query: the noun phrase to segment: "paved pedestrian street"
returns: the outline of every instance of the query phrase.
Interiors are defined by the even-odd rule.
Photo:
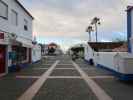
[[[63,56],[51,56],[41,60],[40,62],[34,64],[28,65],[30,66],[18,72],[14,73],[10,73],[4,77],[0,77],[0,100],[132,100],[133,96],[133,82],[124,82],[120,81],[114,77],[111,73],[105,70],[92,66],[88,65],[84,60],[78,59],[74,62],[72,61],[70,57],[66,55],[61,55]]]

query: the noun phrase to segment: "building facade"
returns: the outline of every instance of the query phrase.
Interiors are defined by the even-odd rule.
[[[133,53],[133,6],[128,6],[127,9],[127,33],[128,47],[128,51],[129,53]]]
[[[42,56],[41,57],[42,53],[41,50],[41,46],[39,44],[35,44],[33,45],[32,54],[32,62],[35,63],[41,60]]]
[[[0,75],[4,75],[4,74],[8,73],[8,70],[12,71],[12,70],[16,69],[16,67],[18,64],[21,65],[32,62],[31,61],[32,43],[32,22],[34,18],[31,15],[23,6],[18,0],[0,0],[0,10],[1,8],[0,15]]]

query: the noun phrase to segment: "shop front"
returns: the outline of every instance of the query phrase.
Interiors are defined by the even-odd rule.
[[[7,47],[8,41],[6,39],[6,34],[4,32],[0,32],[0,76],[1,76],[5,75],[7,71],[6,72],[7,66]]]
[[[12,42],[11,51],[9,54],[9,59],[11,59],[11,67],[9,67],[9,71],[12,72],[19,70],[28,66],[31,62],[31,54],[32,44],[29,43],[29,44],[25,42],[20,40],[17,40]]]
[[[16,58],[12,59],[12,64],[26,63],[27,63],[27,57],[28,59],[27,55],[27,51],[28,51],[26,47],[14,46],[12,46],[12,51],[14,55],[15,53],[15,57]]]

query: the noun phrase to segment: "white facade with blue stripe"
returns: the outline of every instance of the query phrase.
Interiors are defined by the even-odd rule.
[[[96,56],[94,52],[94,54],[92,58],[93,58],[94,61],[96,66],[102,68],[103,68],[110,71],[117,77],[121,80],[133,80],[133,6],[128,6],[127,9],[127,38],[128,48],[128,52],[98,52],[97,51]],[[92,56],[88,55],[92,53],[93,52],[90,52],[86,49],[88,53],[85,54],[85,57],[87,61],[89,61],[88,57],[89,58]],[[98,56],[97,54],[98,53]]]
[[[133,7],[132,6],[128,6],[127,9],[127,33],[128,47],[128,51],[129,53],[133,53]]]
[[[97,66],[108,70],[112,72],[113,72],[113,74],[121,80],[133,80],[133,6],[128,6],[127,9],[127,38],[128,48],[128,52],[126,53],[121,53],[117,52],[119,53],[115,55],[111,54],[113,55],[111,56],[112,55],[108,56],[108,60],[111,60],[109,61],[110,63],[111,64],[107,63],[107,64],[104,62],[100,62],[101,58],[97,63]],[[104,61],[106,61],[105,58],[107,57],[103,58]],[[107,52],[106,57],[108,54]],[[112,58],[112,60],[109,59]],[[101,56],[103,56],[102,54]]]

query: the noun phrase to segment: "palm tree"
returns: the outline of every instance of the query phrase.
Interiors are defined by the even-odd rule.
[[[85,31],[89,33],[89,42],[91,42],[91,32],[93,32],[93,30],[92,26],[88,26],[87,30]]]
[[[94,25],[95,26],[96,36],[96,42],[98,42],[97,33],[97,25],[98,25],[102,24],[100,22],[100,18],[96,17],[94,17],[91,23],[91,25]]]

